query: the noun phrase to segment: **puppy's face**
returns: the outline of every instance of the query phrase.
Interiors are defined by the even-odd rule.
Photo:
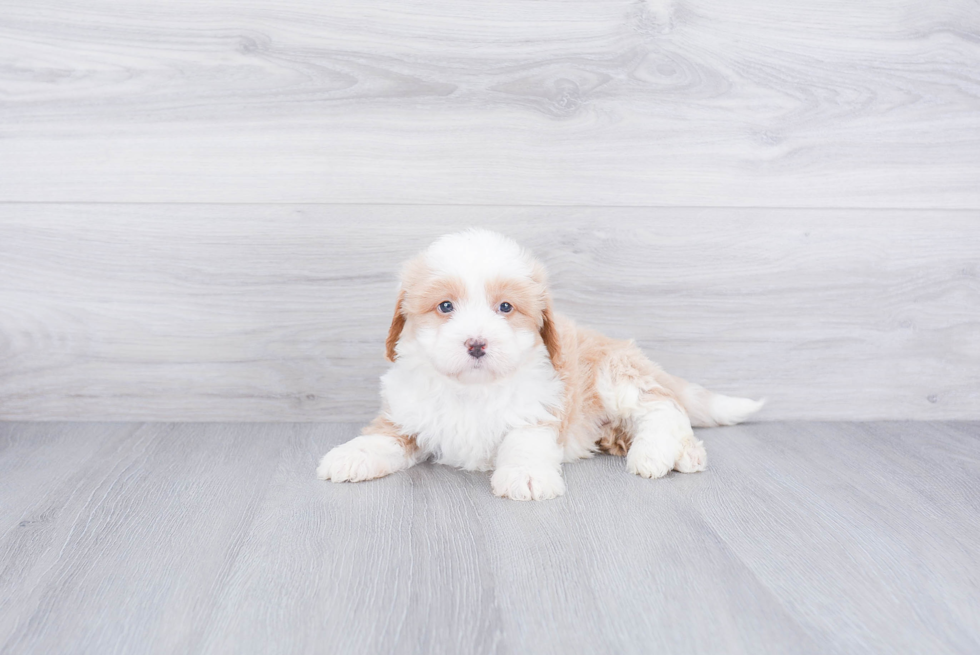
[[[547,347],[554,333],[545,281],[544,269],[515,243],[495,233],[474,230],[444,237],[405,266],[399,298],[388,340],[388,358],[393,361],[411,343],[413,352],[427,359],[439,373],[464,383],[486,383],[505,377],[534,358],[543,342]]]

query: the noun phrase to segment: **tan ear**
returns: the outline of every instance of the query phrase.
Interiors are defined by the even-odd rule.
[[[546,347],[553,365],[558,368],[561,362],[561,349],[560,338],[554,318],[550,302],[550,300],[543,311],[543,324],[540,330],[541,337]]]
[[[403,303],[405,295],[404,290],[400,290],[399,294],[386,342],[386,358],[391,362],[396,361],[396,346],[405,324],[406,320],[403,311]]]

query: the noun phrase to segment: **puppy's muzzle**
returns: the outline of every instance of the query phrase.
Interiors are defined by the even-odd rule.
[[[486,353],[485,351],[487,344],[486,340],[478,339],[467,339],[464,343],[470,356],[476,359],[483,357]]]

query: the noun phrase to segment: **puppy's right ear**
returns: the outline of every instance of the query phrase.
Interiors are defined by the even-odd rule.
[[[400,290],[398,296],[394,313],[386,341],[386,358],[391,362],[395,362],[397,355],[395,349],[405,324],[406,320],[403,311],[403,307],[405,295],[404,290]]]

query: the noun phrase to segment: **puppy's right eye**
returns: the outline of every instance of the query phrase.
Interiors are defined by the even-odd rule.
[[[452,312],[454,308],[452,302],[448,301],[442,301],[438,307],[440,312],[446,314]]]

